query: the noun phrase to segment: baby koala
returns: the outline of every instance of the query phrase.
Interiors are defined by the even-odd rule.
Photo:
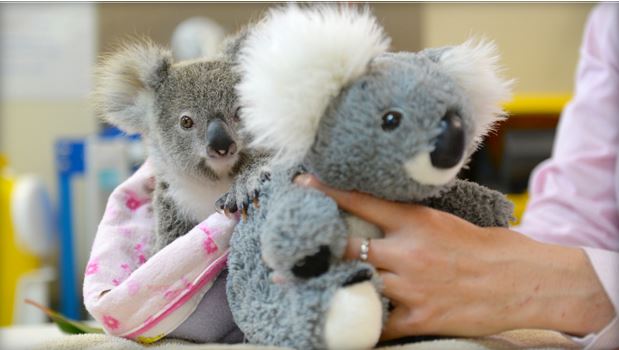
[[[229,212],[244,211],[257,194],[253,191],[259,179],[261,166],[268,157],[245,147],[247,141],[239,133],[239,108],[234,89],[240,78],[234,69],[235,41],[229,42],[222,55],[212,60],[198,60],[173,63],[171,52],[148,41],[130,43],[104,59],[98,68],[96,87],[94,95],[96,110],[104,119],[128,133],[139,133],[145,141],[149,158],[155,169],[156,187],[154,197],[154,207],[157,224],[153,252],[157,251],[188,231],[215,211],[215,204]]]

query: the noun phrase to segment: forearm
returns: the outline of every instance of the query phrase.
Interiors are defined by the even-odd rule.
[[[494,265],[497,278],[502,279],[499,284],[513,290],[509,305],[514,307],[513,328],[528,328],[551,329],[579,336],[597,332],[609,323],[615,315],[614,309],[590,262],[582,249],[537,242],[516,232],[505,229],[492,228],[493,234],[502,235],[501,239],[506,241],[500,258],[501,262]]]

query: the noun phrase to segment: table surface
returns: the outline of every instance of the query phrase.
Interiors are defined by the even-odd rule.
[[[22,325],[7,327],[0,327],[0,349],[21,350],[32,349],[52,339],[61,337],[64,335],[55,324],[49,323],[44,324],[30,325]]]

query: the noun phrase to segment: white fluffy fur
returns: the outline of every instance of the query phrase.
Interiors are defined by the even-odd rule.
[[[266,148],[276,151],[278,161],[298,161],[313,143],[319,122],[330,100],[338,94],[342,87],[365,72],[371,59],[388,49],[390,40],[385,35],[382,28],[368,11],[361,11],[347,7],[319,6],[312,9],[300,9],[296,5],[272,10],[250,35],[240,55],[240,64],[244,78],[238,86],[239,97],[243,108],[242,117],[245,122],[245,130],[255,137],[253,146]]]
[[[439,63],[447,73],[454,78],[467,93],[473,114],[476,121],[475,131],[476,141],[479,142],[487,132],[491,130],[494,123],[504,118],[505,114],[501,107],[501,102],[507,102],[511,96],[511,88],[513,81],[504,79],[500,77],[499,55],[493,41],[470,39],[462,44],[445,51],[439,59]]]
[[[169,183],[170,194],[174,199],[177,204],[177,208],[183,211],[183,216],[189,217],[194,221],[199,222],[215,212],[215,201],[228,191],[232,183],[232,179],[228,177],[223,177],[216,181],[204,179],[200,181],[195,178],[188,176],[181,171],[170,170],[165,172],[162,178]]]
[[[382,327],[382,305],[379,296],[371,283],[366,281],[339,289],[334,295],[325,320],[324,331],[325,341],[328,349],[338,350],[351,349],[369,349],[374,347],[378,341]]]

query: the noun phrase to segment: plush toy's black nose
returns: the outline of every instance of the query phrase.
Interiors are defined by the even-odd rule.
[[[434,150],[430,155],[432,164],[435,168],[444,169],[448,169],[457,165],[463,157],[465,145],[464,132],[464,127],[463,122],[460,116],[450,110],[445,115],[441,121],[440,125],[441,131],[436,140]]]
[[[207,131],[207,153],[213,157],[223,157],[227,155],[233,155],[236,151],[236,144],[226,129],[223,121],[219,119],[215,119],[208,124]]]
[[[328,271],[330,263],[331,254],[329,246],[324,245],[319,247],[319,251],[313,255],[307,256],[296,263],[292,269],[292,273],[299,278],[310,278],[319,276],[324,273]]]

